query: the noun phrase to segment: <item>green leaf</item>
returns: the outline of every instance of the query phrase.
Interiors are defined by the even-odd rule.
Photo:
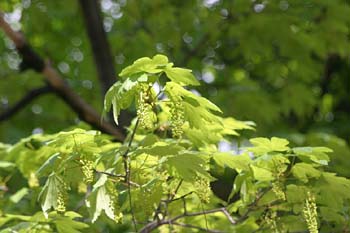
[[[59,157],[60,153],[56,153],[54,154],[39,168],[36,173],[40,176],[44,175],[51,170],[52,171],[56,161],[57,161],[58,157]]]
[[[164,156],[175,155],[179,154],[180,151],[184,150],[184,147],[181,146],[176,144],[172,144],[167,142],[161,142],[163,141],[159,142],[156,142],[149,146],[143,147],[142,147],[133,153],[136,155],[141,154],[143,153],[155,156]]]
[[[165,86],[165,92],[171,100],[177,101],[178,100],[183,100],[182,104],[184,105],[185,118],[189,123],[190,127],[196,128],[202,131],[202,133],[207,133],[205,125],[212,125],[212,127],[219,127],[223,128],[222,118],[216,115],[222,111],[214,104],[205,98],[198,96],[187,90],[178,84],[173,82],[167,82]]]
[[[328,222],[335,222],[335,223],[344,225],[346,221],[344,217],[345,216],[342,216],[341,212],[336,209],[335,209],[331,207],[327,207],[321,206],[318,208],[322,217],[323,218]]]
[[[90,226],[82,222],[76,221],[73,220],[67,217],[58,216],[54,221],[55,226],[56,224],[56,228],[58,232],[59,233],[78,233],[83,232],[80,230],[82,230],[89,227]]]
[[[223,123],[224,127],[223,134],[228,135],[236,135],[238,136],[237,130],[243,130],[245,129],[250,130],[254,130],[255,123],[248,121],[240,121],[230,117],[223,119]]]
[[[314,185],[315,189],[317,189],[319,193],[319,197],[317,198],[317,202],[325,206],[337,209],[342,209],[345,203],[349,203],[350,197],[350,180],[343,177],[339,177],[333,173],[323,172],[321,177],[317,181]]]
[[[230,195],[229,198],[230,200],[234,195],[234,194],[239,192],[241,196],[241,201],[242,199],[243,203],[249,203],[254,200],[254,199],[256,195],[256,187],[254,187],[252,175],[248,173],[241,173],[236,176],[232,190]]]
[[[287,145],[290,143],[285,139],[274,137],[270,138],[272,139],[270,140],[266,138],[258,137],[260,138],[256,138],[250,139],[250,141],[254,147],[250,148],[247,149],[252,152],[257,156],[262,155],[266,153],[273,152],[281,152],[286,151],[290,149]]]
[[[95,184],[91,193],[89,196],[86,204],[92,216],[92,222],[95,222],[101,214],[103,210],[107,216],[114,221],[115,217],[113,208],[110,204],[111,198],[107,191],[105,187],[105,183],[107,182],[107,177],[106,175],[102,175],[101,177],[96,184]]]
[[[255,179],[259,181],[271,181],[275,179],[275,178],[272,172],[265,168],[262,168],[254,165],[250,165],[251,168]]]
[[[0,161],[0,169],[6,169],[6,170],[14,168],[16,165],[14,163],[6,161]]]
[[[307,193],[308,189],[304,186],[300,186],[293,184],[291,184],[286,186],[286,198],[288,203],[303,203],[305,200],[307,196]]]
[[[191,70],[182,68],[174,67],[170,67],[165,69],[165,72],[168,78],[172,81],[184,86],[188,85],[192,85],[196,86],[200,85],[199,81],[194,77]]]
[[[1,227],[10,221],[14,220],[29,221],[31,217],[29,216],[21,215],[7,214],[3,216],[0,216],[0,227]]]
[[[138,83],[137,81],[132,81],[132,80],[128,78],[123,82],[118,82],[113,85],[107,92],[105,96],[104,105],[104,111],[106,112],[110,111],[110,108],[113,107],[113,114],[116,124],[118,124],[118,117],[120,113],[120,110],[128,108],[132,103],[135,97]]]
[[[41,204],[42,210],[44,214],[46,217],[48,216],[47,211],[51,209],[51,208],[56,209],[57,207],[57,200],[58,194],[63,187],[63,183],[62,179],[58,177],[55,173],[52,173],[48,178],[42,190],[39,195],[39,200],[41,200]]]
[[[299,179],[303,182],[305,183],[309,181],[307,180],[310,178],[318,178],[321,176],[321,172],[316,169],[311,165],[306,163],[299,163],[295,164],[291,170],[291,171],[294,176],[295,177]]]
[[[295,147],[297,148],[293,148],[293,152],[303,161],[308,163],[312,162],[317,163],[323,165],[327,165],[330,160],[328,155],[326,154],[332,152],[332,150],[328,148],[324,147]]]
[[[243,223],[238,225],[234,228],[235,230],[234,232],[244,233],[248,233],[255,232],[259,229],[259,225],[255,222],[255,218],[253,217],[248,217],[247,219],[243,221]]]
[[[29,193],[29,189],[27,188],[23,188],[19,190],[15,193],[16,194],[11,195],[10,200],[14,203],[18,203],[23,197]]]
[[[170,98],[177,99],[180,97],[192,105],[195,106],[199,105],[207,109],[215,112],[222,113],[221,109],[207,99],[203,97],[198,96],[189,91],[185,89],[180,85],[174,82],[167,82],[165,86],[165,90],[167,94]]]
[[[218,165],[224,167],[228,167],[236,170],[239,172],[243,170],[249,170],[249,165],[252,161],[250,157],[246,154],[238,155],[234,155],[227,153],[215,153],[213,156],[213,158]]]
[[[37,149],[32,149],[27,147],[28,142],[39,141],[42,143],[45,141],[51,140],[56,135],[33,135],[29,137],[24,139],[23,139],[10,148],[9,147],[8,152],[5,158],[6,161],[15,163],[17,167],[23,175],[24,177],[29,178],[31,174],[37,170],[47,159],[50,156],[55,152],[50,147],[46,146],[42,146]]]
[[[172,63],[169,63],[167,57],[163,55],[155,55],[152,59],[148,57],[144,57],[136,60],[133,64],[123,69],[119,75],[120,76],[126,78],[124,77],[129,77],[133,75],[138,74],[143,72],[151,74],[156,74],[162,72],[165,66],[172,66]]]
[[[169,165],[170,170],[173,174],[175,170],[175,174],[186,181],[194,181],[197,175],[200,175],[207,178],[211,178],[210,177],[209,173],[205,170],[205,164],[206,166],[208,160],[207,156],[206,156],[202,154],[193,153],[185,152],[187,153],[182,153],[176,156],[170,157],[168,159],[166,163]]]
[[[156,143],[159,142],[159,137],[153,134],[148,134],[148,135],[144,137],[140,143],[140,146],[145,147],[151,146]]]
[[[308,232],[307,230],[307,226],[304,220],[302,215],[297,216],[291,215],[286,215],[288,216],[283,216],[281,217],[279,222],[285,226],[286,233],[287,232]]]

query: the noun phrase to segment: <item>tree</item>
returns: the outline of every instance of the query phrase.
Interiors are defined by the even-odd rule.
[[[250,140],[253,146],[236,155],[219,152],[215,145],[225,138],[239,135],[236,130],[253,129],[250,123],[220,116],[221,110],[208,100],[185,89],[185,85],[199,85],[191,70],[176,67],[163,55],[158,55],[139,59],[119,73],[121,80],[113,85],[106,94],[105,111],[113,109],[114,119],[117,123],[120,110],[128,108],[135,102],[138,116],[130,128],[125,144],[113,143],[106,136],[94,131],[76,129],[52,135],[36,135],[22,140],[13,146],[3,145],[2,167],[13,172],[7,179],[11,179],[17,168],[26,180],[31,189],[23,188],[4,201],[6,207],[8,202],[26,201],[26,196],[40,200],[42,211],[31,216],[6,214],[1,218],[7,231],[17,230],[21,231],[46,229],[46,231],[75,232],[90,226],[76,218],[87,218],[94,224],[102,214],[118,223],[131,219],[134,231],[149,232],[166,226],[171,229],[181,228],[212,232],[230,231],[239,232],[298,232],[307,230],[311,232],[347,230],[347,224],[350,181],[324,170],[328,163],[330,149],[323,147],[302,147],[290,148],[287,140],[279,138],[254,138]],[[228,197],[222,201],[213,194],[210,183],[225,176],[225,172],[235,174],[231,181],[234,185]],[[163,88],[157,93],[153,87],[156,81]],[[41,188],[40,179],[46,180]],[[334,202],[333,196],[337,196],[337,203]],[[80,205],[85,202],[85,209]]]
[[[182,129],[177,129],[185,117],[189,127],[197,130],[183,134],[189,144],[181,145],[184,153],[207,155],[202,162],[204,169],[201,174],[209,174],[209,178],[185,182],[210,184],[215,194],[229,202],[216,209],[210,209],[231,217],[223,219],[232,223],[241,217],[246,221],[241,205],[227,209],[227,204],[243,200],[243,206],[248,209],[250,198],[232,191],[232,184],[242,172],[242,168],[237,168],[226,153],[217,155],[215,148],[226,133],[212,122],[213,129],[208,130],[200,119],[207,121],[212,116],[197,111],[181,110],[184,98],[194,105],[196,97],[183,97],[191,94],[181,89],[183,84],[197,84],[186,68],[166,72],[157,62],[169,63],[161,56],[152,56],[158,52],[169,55],[175,64],[193,69],[197,79],[206,82],[197,90],[220,106],[226,114],[245,120],[252,119],[259,124],[254,133],[243,132],[240,138],[229,136],[229,142],[246,145],[251,134],[287,137],[290,143],[278,138],[250,140],[250,144],[266,149],[280,143],[285,144],[286,150],[261,152],[257,149],[251,162],[244,161],[251,174],[240,178],[251,183],[242,185],[258,196],[263,189],[273,188],[282,197],[285,192],[288,205],[292,205],[288,192],[304,193],[297,202],[309,207],[308,216],[314,216],[311,221],[315,225],[315,212],[310,211],[316,202],[320,227],[324,228],[328,223],[347,214],[339,215],[340,209],[347,205],[347,197],[340,195],[337,210],[332,212],[325,196],[317,196],[324,191],[314,187],[329,184],[337,190],[347,190],[347,180],[326,172],[335,172],[348,177],[350,149],[347,143],[349,130],[344,123],[349,119],[347,73],[348,40],[349,6],[345,1],[292,2],[282,1],[278,3],[235,1],[189,1],[185,2],[141,1],[104,1],[100,2],[103,14],[100,18],[99,5],[94,1],[36,1],[17,4],[13,1],[1,3],[2,9],[12,13],[3,15],[0,26],[8,37],[2,46],[5,52],[0,63],[2,76],[7,78],[0,81],[3,107],[0,120],[10,120],[0,126],[3,141],[13,143],[34,129],[53,133],[77,123],[76,114],[87,123],[76,126],[87,130],[91,127],[113,135],[116,140],[122,142],[132,151],[142,148],[141,137],[155,134],[160,142],[166,141],[166,146],[173,145],[166,138],[182,134]],[[32,148],[31,154],[39,156],[37,163],[31,167],[31,171],[38,169],[48,158],[52,151],[63,149],[54,145],[52,150],[41,154],[42,145],[59,139],[90,135],[89,131],[74,131],[43,136],[32,136],[12,146],[3,145],[6,161],[3,166],[7,169],[13,168],[14,174],[23,174],[26,180],[35,181],[35,176],[19,166],[20,161],[6,154],[21,145],[18,150],[26,154],[28,148]],[[232,228],[258,226],[260,230],[265,229],[264,221],[279,227],[292,219],[288,214],[273,210],[273,206],[264,207],[267,212],[263,215],[257,210],[247,211],[257,219],[232,224]],[[181,87],[169,86],[167,96],[180,100],[166,106],[157,101],[153,94],[140,87],[140,83],[153,83],[156,77],[148,78],[159,71],[162,75],[156,86],[165,87],[164,72],[172,81],[186,77],[192,81],[176,80]],[[104,94],[111,84],[114,73],[120,73],[121,80],[107,93],[106,106],[117,100],[113,110],[116,116],[121,111],[119,126],[107,121],[101,121],[98,113],[102,107],[100,93]],[[258,158],[275,160],[278,151],[284,157],[289,156],[288,174],[279,175],[268,163],[261,165]],[[128,189],[124,197],[134,196],[133,192],[146,196],[149,190],[157,190],[153,182],[144,194],[134,186],[135,180],[127,180],[128,167],[136,166],[131,163],[120,170]],[[134,64],[147,64],[129,81],[121,71],[123,64],[131,64],[134,59],[146,55],[154,58],[137,60]],[[166,119],[173,124],[151,131],[133,130],[134,124],[148,128],[155,119],[161,121]],[[110,161],[101,161],[94,159],[78,161],[77,165],[91,174],[91,166],[110,165]],[[54,187],[64,190],[62,176],[50,174],[45,188]],[[105,140],[105,136],[95,135],[88,143],[94,149],[114,144]],[[146,92],[147,100],[137,95],[136,107],[130,107],[129,112],[123,111],[131,102],[136,90]],[[8,86],[13,71],[20,68],[23,72],[14,77],[27,81]],[[249,127],[244,122],[221,119],[227,127]],[[77,153],[77,147],[82,143],[79,138],[74,150],[69,142],[61,141],[68,149],[67,154]],[[133,211],[129,206],[121,206],[126,217],[140,218]],[[194,190],[192,194],[184,197],[186,210],[194,204],[187,199],[201,192]],[[173,167],[163,170],[176,173],[168,176],[180,179],[184,176]],[[62,218],[74,225],[71,220],[78,215],[55,215],[51,218]],[[297,148],[306,145],[319,145],[331,147],[334,152],[324,148]],[[104,170],[107,166],[100,171],[94,170],[94,174],[112,176],[116,174]],[[139,121],[132,123],[127,138],[125,129],[136,114]],[[158,215],[164,215],[164,207],[171,206],[172,202],[166,202],[160,206]],[[194,219],[187,224],[209,228]],[[256,190],[250,187],[257,180],[264,184]],[[56,97],[35,98],[48,93],[57,93]],[[287,181],[289,176],[298,179],[303,185]],[[328,166],[324,166],[328,160],[326,153],[330,154],[333,162]],[[106,221],[102,223],[92,225],[100,229],[106,227]],[[50,170],[58,155],[47,162]],[[75,14],[79,9],[83,14],[84,22]],[[114,43],[109,46],[102,25],[108,33],[108,39]],[[134,131],[134,145],[127,146]],[[33,72],[28,72],[28,68],[43,74],[45,79]],[[206,138],[198,138],[199,132],[205,132]],[[22,27],[24,33],[20,34],[14,28]],[[73,17],[77,20],[72,24],[66,20]],[[28,223],[26,216],[16,217]],[[174,224],[166,217],[164,224]],[[22,26],[18,21],[21,15],[24,20]],[[256,173],[262,173],[263,178],[257,179]],[[93,61],[96,65],[96,79],[94,75]],[[120,150],[123,146],[115,145],[114,150]],[[157,64],[152,72],[148,67]],[[51,61],[44,61],[43,57],[50,57]],[[28,214],[33,214],[33,209],[28,208]],[[59,96],[65,104],[56,101]],[[76,229],[84,226],[77,222]],[[108,154],[113,149],[100,152]],[[88,32],[86,38],[83,24]],[[188,161],[192,170],[196,168]],[[120,187],[116,187],[119,192],[124,190]],[[335,225],[341,226],[341,219]],[[199,114],[200,118],[190,119]],[[2,189],[12,186],[5,184]],[[58,226],[55,222],[46,223]],[[202,215],[200,208],[196,213]],[[32,119],[31,125],[27,119]],[[185,214],[184,219],[190,218]]]
[[[64,0],[56,2],[38,0],[32,1],[7,0],[1,2],[1,9],[8,12],[6,19],[17,28],[22,28],[25,36],[32,46],[41,56],[49,59],[51,64],[64,76],[74,91],[80,95],[99,112],[102,108],[99,92],[104,82],[100,72],[105,69],[107,80],[113,73],[119,73],[124,66],[141,56],[152,56],[157,53],[167,54],[176,64],[193,69],[197,77],[205,81],[200,89],[202,94],[220,106],[227,115],[235,115],[238,119],[252,120],[258,124],[256,135],[277,135],[288,138],[296,145],[316,145],[320,143],[331,147],[336,150],[333,169],[345,176],[349,176],[348,171],[350,151],[348,144],[349,129],[346,123],[349,119],[348,104],[349,83],[347,78],[349,49],[347,32],[349,6],[346,1],[303,1],[291,2],[287,1],[266,3],[243,1],[189,1],[181,3],[177,1],[102,1],[102,19],[111,46],[102,45],[98,48],[111,48],[111,52],[101,49],[100,59],[94,59],[100,56],[91,52],[90,45],[105,40],[88,37],[84,26],[101,25],[97,23],[89,23],[78,15],[82,12],[81,2]],[[15,117],[7,118],[6,124],[0,124],[3,141],[12,143],[29,134],[36,128],[52,133],[78,122],[76,114],[50,94],[27,104]],[[42,78],[29,71],[15,73],[21,60],[10,41],[5,39],[2,43],[1,76],[2,112],[10,108],[30,90],[43,86]],[[93,65],[94,60],[106,65],[97,73]],[[115,71],[105,61],[109,53],[112,57]],[[128,126],[131,118],[126,115],[122,121],[124,126]],[[26,119],[32,119],[32,124],[26,124]],[[56,114],[50,110],[54,109],[63,114]],[[40,93],[53,93],[44,89]],[[68,19],[74,19],[74,23],[70,23]],[[95,12],[99,8],[92,7]],[[50,123],[54,118],[55,124]]]

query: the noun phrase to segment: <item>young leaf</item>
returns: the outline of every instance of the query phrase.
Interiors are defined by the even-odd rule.
[[[23,188],[21,189],[15,193],[16,194],[11,195],[10,199],[13,203],[17,203],[21,200],[22,200],[23,197],[29,193],[29,189],[27,188]]]
[[[303,161],[308,163],[312,162],[323,165],[327,165],[330,159],[329,158],[327,154],[328,153],[332,152],[332,150],[328,148],[324,147],[296,147],[298,148],[293,148],[293,152]]]
[[[310,178],[318,178],[321,176],[321,172],[315,168],[311,165],[306,163],[298,163],[294,165],[291,171],[294,176],[295,177],[299,179],[303,182],[305,183],[309,181],[307,180]]]
[[[93,221],[94,223],[101,214],[103,210],[107,216],[114,221],[115,217],[113,207],[110,205],[111,201],[111,197],[108,193],[106,189],[105,184],[107,180],[107,176],[103,174],[98,181],[93,187],[91,194],[90,194],[86,203],[89,209],[89,211],[92,215],[92,223]]]
[[[184,108],[185,115],[185,119],[189,122],[190,127],[193,127],[199,129],[203,129],[204,126],[208,124],[213,124],[222,126],[222,122],[221,118],[216,115],[217,113],[221,113],[221,110],[214,104],[208,100],[202,97],[198,96],[187,90],[178,84],[173,82],[168,82],[165,86],[165,92],[171,100],[182,100]]]
[[[193,75],[191,70],[182,68],[174,67],[167,67],[165,70],[165,72],[167,76],[170,80],[179,84],[183,86],[190,85],[198,86],[200,84],[196,78]]]
[[[273,152],[281,152],[286,151],[290,149],[287,145],[290,143],[285,139],[274,137],[270,138],[272,139],[270,140],[266,138],[260,138],[262,137],[258,138],[254,138],[250,140],[254,147],[248,149],[249,151],[254,152],[256,156],[262,155],[266,153]]]
[[[213,158],[218,165],[224,167],[228,167],[236,170],[239,172],[243,170],[249,170],[249,165],[252,161],[250,157],[246,154],[238,155],[234,155],[227,153],[215,153],[213,156]]]
[[[60,190],[64,188],[63,186],[64,184],[61,178],[60,178],[54,173],[52,173],[48,178],[45,184],[45,185],[39,195],[39,200],[41,200],[41,204],[42,210],[44,214],[47,218],[48,214],[47,212],[48,212],[51,208],[56,209],[58,205],[58,197]]]
[[[118,118],[121,109],[125,109],[129,107],[134,99],[137,92],[136,93],[138,82],[136,81],[132,81],[131,79],[127,78],[123,83],[119,82],[115,83],[107,92],[105,97],[104,106],[104,111],[106,112],[110,111],[110,108],[113,107],[113,114],[116,124],[118,124]]]
[[[0,161],[0,169],[4,169],[9,170],[15,167],[16,165],[14,163],[6,161]]]
[[[135,152],[133,153],[136,155],[144,153],[147,154],[155,156],[164,156],[175,155],[179,154],[180,151],[184,150],[184,147],[174,143],[174,144],[169,143],[160,141],[161,142],[156,142],[150,146],[142,147]]]
[[[259,181],[271,181],[275,179],[275,178],[272,172],[267,169],[263,168],[253,165],[250,166],[253,172],[254,178]]]
[[[186,181],[194,181],[197,175],[200,175],[207,178],[211,178],[210,177],[209,173],[205,170],[205,164],[207,163],[207,159],[205,155],[186,152],[178,155],[177,156],[169,157],[167,162],[166,162],[169,166],[170,172],[174,173],[175,170],[175,174]]]
[[[38,174],[38,176],[42,176],[45,175],[45,172],[49,172],[51,170],[52,172],[55,163],[58,158],[60,154],[61,153],[55,153],[37,170],[36,174]]]
[[[225,135],[234,135],[238,136],[239,135],[237,131],[238,130],[243,130],[245,129],[250,130],[254,130],[255,123],[248,121],[240,121],[235,119],[231,117],[227,117],[229,118],[224,118],[223,121],[224,128],[223,133]]]
[[[59,216],[55,217],[54,221],[53,221],[56,226],[58,233],[78,233],[83,232],[82,230],[87,228],[90,226],[85,223],[77,221],[74,220],[68,217],[62,216]]]
[[[137,60],[131,65],[123,69],[119,75],[120,76],[124,78],[137,74],[144,72],[145,73],[154,74],[162,72],[164,67],[168,65],[172,67],[172,63],[169,63],[167,57],[163,55],[155,55],[152,59],[147,57],[144,57]]]

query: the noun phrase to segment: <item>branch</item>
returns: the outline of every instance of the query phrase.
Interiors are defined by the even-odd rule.
[[[235,226],[236,222],[229,214],[226,209],[226,208],[222,207],[224,208],[220,208],[209,210],[199,212],[189,213],[185,213],[169,219],[159,220],[161,221],[157,220],[151,222],[145,226],[140,230],[140,233],[148,233],[163,225],[169,224],[170,225],[176,223],[176,221],[182,218],[189,217],[199,216],[209,214],[220,212],[222,212],[228,219],[233,226],[234,224]]]
[[[79,0],[80,4],[84,18],[85,23],[88,36],[92,49],[97,70],[99,80],[101,84],[102,92],[103,97],[108,89],[113,85],[116,80],[114,65],[110,47],[103,25],[103,21],[100,12],[100,6],[99,1],[95,0]],[[124,127],[130,124],[132,118],[127,111],[122,111],[119,117],[120,126],[117,127],[124,131]],[[110,117],[113,119],[111,113]]]
[[[213,230],[212,230],[196,226],[189,224],[174,222],[171,224],[187,228],[191,228],[196,229],[201,231],[199,232],[205,232],[216,233],[220,233],[223,231]]]
[[[125,180],[125,175],[119,174],[115,174],[103,171],[101,171],[94,169],[94,173],[95,172],[99,174],[104,174],[110,177],[114,178],[119,179],[123,178]],[[125,181],[124,182],[118,181],[122,184],[127,186],[128,187],[132,185],[138,187],[142,186],[130,180],[130,181],[127,182]]]
[[[95,172],[99,174],[104,174],[111,177],[118,178],[125,178],[125,175],[119,174],[115,174],[103,171],[101,171],[94,169],[94,173]]]
[[[100,6],[97,0],[79,0],[80,4],[84,18],[85,22],[86,28],[92,49],[99,79],[101,84],[103,96],[107,91],[112,85],[115,81],[115,74],[111,51],[103,26],[103,22],[100,13]]]
[[[251,212],[252,211],[257,207],[258,203],[271,188],[267,188],[258,194],[257,195],[254,201],[250,204],[249,204],[247,209],[245,213],[238,219],[237,219],[236,223],[239,223],[244,221],[248,217]],[[230,214],[227,212],[226,210],[227,214]]]
[[[177,198],[172,198],[168,200],[164,200],[164,202],[168,203],[180,200],[194,193],[193,191],[190,192],[185,194]]]
[[[321,91],[320,95],[321,97],[328,93],[329,91],[329,87],[332,77],[332,75],[336,72],[339,65],[340,57],[338,54],[330,54],[327,58],[326,63],[325,61],[323,76],[321,80]]]
[[[45,86],[30,90],[25,96],[24,96],[13,106],[7,109],[3,112],[0,115],[0,121],[3,121],[8,119],[14,115],[23,108],[30,103],[36,98],[42,95],[52,92],[52,89],[47,85]]]
[[[128,190],[128,199],[130,207],[132,218],[133,225],[136,232],[137,232],[137,225],[134,211],[132,205],[131,186],[130,188],[131,171],[130,166],[131,168],[130,160],[130,156],[128,156],[131,146],[139,124],[139,119],[137,119],[133,130],[130,137],[127,148],[124,154],[123,155],[123,160],[125,172],[125,182],[129,185],[127,186]]]
[[[25,67],[33,69],[38,72],[44,74],[45,80],[55,93],[63,99],[78,115],[81,119],[89,124],[95,128],[109,134],[114,135],[117,140],[123,141],[125,137],[117,128],[110,124],[106,122],[101,122],[101,118],[99,114],[77,94],[71,89],[65,81],[53,67],[49,63],[44,61],[36,52],[34,52],[21,33],[13,30],[10,26],[5,20],[2,13],[0,11],[0,27],[5,33],[14,43],[19,53],[23,59],[22,63]]]

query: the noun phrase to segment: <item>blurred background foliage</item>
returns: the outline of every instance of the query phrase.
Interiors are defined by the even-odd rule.
[[[112,51],[116,73],[140,57],[163,53],[178,66],[191,68],[202,84],[198,91],[223,109],[225,114],[241,120],[252,120],[258,124],[253,136],[279,136],[288,138],[297,145],[328,146],[334,150],[332,169],[341,175],[350,177],[350,78],[350,2],[345,0],[280,0],[251,0],[192,0],[188,1],[170,0],[100,0],[104,23]],[[102,98],[90,46],[78,1],[66,0],[55,1],[41,0],[1,0],[0,6],[8,22],[17,29],[21,29],[36,52],[50,61],[66,79],[73,89],[98,110],[102,111]],[[0,123],[0,141],[12,143],[35,132],[53,133],[80,123],[76,115],[59,99],[51,93],[37,99],[13,117]],[[31,89],[43,85],[43,79],[34,72],[20,69],[20,57],[11,41],[1,34],[0,47],[0,112],[4,111]]]

